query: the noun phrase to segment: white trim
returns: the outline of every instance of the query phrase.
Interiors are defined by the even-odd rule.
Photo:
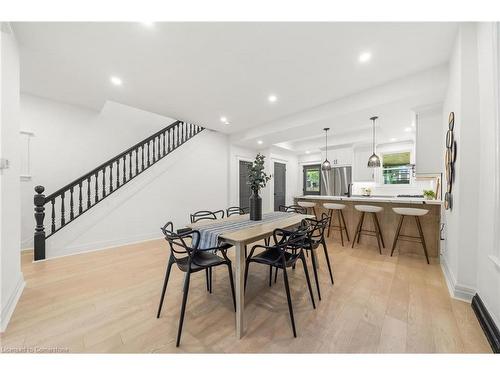
[[[495,118],[495,164],[494,189],[495,191],[493,204],[495,208],[494,227],[495,238],[493,240],[493,246],[496,250],[496,254],[491,254],[498,259],[500,258],[500,171],[500,102],[499,104],[500,98],[500,48],[498,48],[498,44],[500,41],[500,22],[494,22],[493,25],[493,60],[493,72],[495,84],[494,87]]]
[[[475,289],[461,284],[457,284],[456,279],[449,268],[446,262],[444,257],[441,257],[441,266],[450,295],[452,298],[470,303],[473,297],[476,293]]]
[[[9,298],[5,306],[2,307],[0,318],[0,332],[5,332],[5,331],[23,291],[26,284],[24,280],[23,274],[21,273],[15,288],[13,292]]]

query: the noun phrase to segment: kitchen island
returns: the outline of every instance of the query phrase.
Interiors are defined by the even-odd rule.
[[[317,202],[316,211],[319,218],[323,212],[327,214],[327,210],[323,207],[323,203],[341,203],[347,205],[343,212],[350,239],[353,239],[361,213],[354,209],[354,205],[374,205],[383,207],[383,211],[377,214],[386,246],[383,254],[390,255],[393,241],[400,217],[391,208],[398,207],[407,207],[425,209],[430,211],[420,218],[429,256],[429,257],[439,259],[440,236],[441,200],[426,200],[422,198],[412,198],[377,196],[370,197],[360,196],[325,196],[307,195],[295,197],[293,202],[302,201]],[[418,255],[425,259],[423,249],[420,243],[405,241],[398,241],[394,255],[410,253]],[[418,231],[413,218],[406,218],[401,231],[401,235],[418,236]],[[372,246],[377,247],[376,237],[362,235],[360,242]],[[370,217],[366,217],[362,228],[374,231],[373,223]],[[336,230],[331,230],[331,237],[337,238],[341,234]],[[337,218],[334,214],[332,225],[338,225]]]

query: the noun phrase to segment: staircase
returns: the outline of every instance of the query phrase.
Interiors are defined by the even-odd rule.
[[[46,189],[42,186],[36,186],[34,198],[34,213],[36,224],[34,236],[34,261],[45,259],[45,240],[56,233],[133,179],[202,131],[205,128],[189,123],[177,121],[119,154],[46,197],[43,193]],[[46,210],[50,212],[50,222],[47,234],[44,222]]]

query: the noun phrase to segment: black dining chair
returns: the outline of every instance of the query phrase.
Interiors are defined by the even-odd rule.
[[[184,231],[180,234],[173,231],[173,223],[168,221],[161,229],[166,239],[170,246],[170,255],[165,275],[157,316],[159,319],[161,311],[172,266],[176,264],[179,270],[185,273],[182,302],[180,316],[176,345],[178,347],[180,343],[187,299],[191,274],[214,267],[225,265],[228,270],[234,309],[236,311],[235,295],[231,261],[227,256],[226,252],[230,245],[226,244],[211,248],[203,249],[198,249],[200,238],[200,232],[195,230],[188,231]],[[213,252],[218,251],[222,254],[222,258]]]
[[[196,223],[203,220],[215,220],[224,218],[225,211],[221,209],[216,211],[204,210],[198,211],[190,215],[190,223]],[[207,291],[212,294],[212,279],[213,281],[212,272],[212,268],[206,269],[207,287]]]
[[[307,209],[304,207],[303,207],[296,205],[292,205],[288,206],[284,205],[280,205],[279,207],[279,211],[288,212],[293,212],[301,214],[307,214]]]
[[[248,213],[249,208],[248,207],[242,208],[238,206],[233,206],[226,209],[226,217],[229,217],[233,215],[243,215],[247,213]]]
[[[321,244],[324,251],[332,285],[334,284],[333,275],[327,249],[325,238],[325,231],[328,226],[331,218],[323,212],[320,220],[309,218],[304,219],[303,223],[307,225],[307,233],[306,240],[304,244],[304,250],[313,252],[317,250]],[[321,300],[320,288],[319,283],[317,269],[316,258],[315,254],[311,254],[314,275],[318,294],[318,299]]]
[[[257,263],[269,266],[271,276],[273,267],[279,268],[283,270],[284,282],[292,328],[294,337],[297,337],[290,291],[287,272],[286,269],[294,266],[299,258],[302,263],[313,307],[315,310],[315,303],[309,276],[306,262],[302,246],[307,237],[307,228],[300,228],[294,231],[289,231],[282,229],[274,229],[273,236],[275,245],[271,246],[256,245],[252,247],[249,255],[246,260],[244,280],[244,285],[246,290],[249,268],[250,263]],[[255,249],[265,249],[254,256]],[[297,250],[294,253],[290,252],[289,249]]]
[[[190,223],[194,223],[198,222],[202,220],[215,220],[224,218],[225,213],[223,209],[215,211],[205,210],[198,211],[194,213],[190,214]]]

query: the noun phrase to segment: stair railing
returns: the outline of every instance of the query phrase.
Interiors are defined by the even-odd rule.
[[[204,129],[200,126],[180,121],[176,121],[85,174],[46,197],[43,193],[45,188],[41,186],[35,186],[34,205],[34,215],[36,223],[34,237],[34,261],[45,259],[45,240],[56,233],[133,179],[179,147]],[[45,229],[44,222],[46,206],[49,207],[50,222],[48,234]]]

